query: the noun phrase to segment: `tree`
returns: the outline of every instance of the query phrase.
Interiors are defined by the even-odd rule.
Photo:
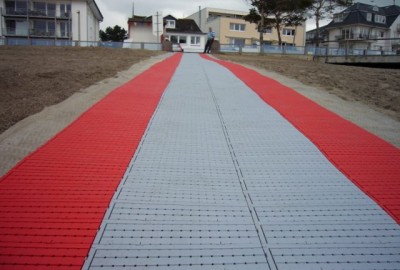
[[[321,20],[327,18],[335,9],[340,8],[348,7],[348,6],[352,5],[353,1],[351,0],[313,0],[313,2],[309,9],[310,15],[314,17],[316,21],[316,46],[319,47],[320,43],[320,25],[319,25]]]
[[[306,20],[305,16],[305,12],[312,4],[314,0],[248,0],[254,8],[250,9],[249,14],[243,18],[251,23],[256,23],[258,27],[258,31],[260,32],[260,44],[263,44],[263,34],[266,27],[273,27],[277,29],[278,33],[278,41],[280,46],[282,43],[281,30],[283,26],[297,26],[302,24]]]
[[[107,27],[105,31],[101,30],[100,31],[100,39],[103,41],[107,41],[120,42],[124,41],[127,37],[127,31],[123,28],[117,25],[115,25],[114,28],[110,27]]]

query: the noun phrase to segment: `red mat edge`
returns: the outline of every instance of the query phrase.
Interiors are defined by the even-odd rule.
[[[400,164],[400,150],[393,145],[374,134],[362,128],[350,121],[338,115],[292,89],[284,85],[277,81],[263,75],[254,70],[245,67],[239,64],[218,59],[207,55],[201,54],[201,57],[207,60],[215,62],[231,71],[236,76],[241,80],[261,98],[265,102],[271,106],[281,115],[287,120],[307,138],[314,144],[327,159],[357,187],[374,201],[392,217],[394,221],[400,225],[400,213],[395,213],[396,207],[400,205],[400,194],[395,202],[386,203],[381,201],[383,199],[378,196],[376,191],[366,188],[363,184],[363,178],[357,177],[349,171],[341,160],[334,157],[332,153],[310,134],[299,124],[282,110],[272,104],[262,96],[262,90],[258,89],[250,82],[245,79],[243,75],[244,72],[252,72],[256,76],[273,81],[277,84],[289,91],[318,107],[322,110],[327,111],[348,125],[350,125],[354,128],[357,129],[365,135],[373,138],[375,144],[384,146],[386,148],[390,149],[397,154],[396,156],[399,161],[397,164]],[[395,188],[400,190],[400,175],[399,173],[398,178]],[[237,68],[241,70],[235,70],[234,68]]]
[[[88,109],[75,119],[63,129],[43,144],[30,153],[23,159],[20,161],[11,169],[4,175],[0,179],[0,184],[3,184],[5,180],[11,176],[14,172],[19,170],[22,166],[34,156],[39,153],[48,145],[55,141],[62,136],[72,127],[75,123],[80,121],[87,114],[95,109],[104,100],[111,95],[117,90],[133,82],[140,76],[141,76],[150,70],[159,66],[171,63],[168,78],[163,82],[165,85],[155,107],[153,111],[154,112],[161,99],[163,93],[167,87],[179,64],[183,54],[175,53],[172,55],[165,59],[160,62],[156,63],[149,68],[142,72],[126,83],[116,88],[94,104]],[[23,265],[13,265],[19,269],[32,269],[29,267],[33,267],[36,265],[21,264]],[[92,245],[95,239],[93,237],[91,244],[84,250],[87,250],[86,254],[88,254]],[[105,210],[100,221],[100,225],[106,213]],[[66,267],[69,269],[76,269],[71,265]],[[120,181],[121,180],[126,169],[125,167],[122,173]],[[82,265],[78,266],[79,270],[83,265],[85,261],[82,261]],[[143,131],[141,137],[145,133],[146,126]],[[147,126],[152,117],[150,117],[146,125]],[[137,149],[137,145],[133,152],[134,154]],[[21,247],[21,251],[25,249]],[[54,267],[52,266],[48,266],[49,268]],[[8,266],[2,265],[6,268]],[[1,263],[0,268],[2,268]]]
[[[33,155],[38,152],[48,144],[60,137],[69,128],[76,122],[80,120],[83,117],[89,112],[95,109],[101,101],[109,96],[115,91],[127,84],[128,84],[144,73],[149,69],[175,56],[175,57],[179,57],[179,62],[182,57],[182,54],[175,54],[167,58],[158,63],[156,63],[147,69],[142,72],[138,74],[133,78],[124,84],[117,87],[111,91],[106,95],[104,97],[97,101],[85,111],[76,118],[70,123],[63,128],[63,129],[53,136],[46,141],[41,145],[31,152],[24,158],[15,164],[15,166],[10,169],[7,173],[0,177],[0,183],[12,173],[19,167],[24,163]],[[178,67],[176,66],[174,70]]]

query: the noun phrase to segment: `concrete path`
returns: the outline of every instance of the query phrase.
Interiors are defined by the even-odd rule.
[[[272,108],[265,103],[241,81],[226,69],[195,54],[185,54],[167,88],[130,165],[110,205],[83,269],[280,269],[400,269],[400,227],[392,218],[342,174],[308,139]]]

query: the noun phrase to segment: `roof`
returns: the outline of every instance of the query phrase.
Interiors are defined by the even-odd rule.
[[[103,21],[104,17],[101,12],[95,0],[87,0],[87,2],[95,16],[99,21]]]
[[[387,24],[389,27],[393,24],[400,14],[400,6],[395,5],[391,5],[391,6],[384,7],[385,12],[387,17]]]
[[[145,23],[143,22],[151,23],[152,21],[152,16],[136,16],[136,14],[133,18],[129,18],[128,20],[128,24],[130,22],[136,22]]]
[[[230,10],[226,9],[210,8],[206,8],[202,10],[207,10],[209,14],[210,13],[214,13],[224,15],[229,15],[244,16],[248,15],[248,11],[244,11]]]
[[[176,21],[176,24],[174,29],[170,28],[167,28],[166,31],[168,33],[188,33],[203,34],[203,33],[193,19],[177,19],[171,15],[169,15],[163,18],[164,22],[164,23],[168,20],[172,20]],[[152,16],[136,16],[136,15],[132,18],[128,18],[128,23],[132,22],[143,23],[152,23]]]
[[[188,33],[203,34],[202,32],[194,20],[190,19],[177,19],[176,21],[176,25],[175,29],[167,28],[166,31],[168,33]]]
[[[369,25],[369,26],[385,28],[389,28],[397,18],[400,14],[400,7],[396,5],[389,6],[385,7],[380,7],[366,4],[362,3],[356,3],[342,12],[336,15],[343,15],[343,20],[338,22],[334,20],[326,26],[329,28],[338,27],[358,24]],[[374,17],[378,15],[387,17],[385,23],[381,23],[375,22]],[[367,14],[372,14],[372,18],[369,22],[367,19]]]

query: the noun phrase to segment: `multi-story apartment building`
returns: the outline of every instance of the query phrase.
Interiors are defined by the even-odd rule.
[[[103,18],[102,14],[94,0],[0,0],[0,9],[1,13],[0,24],[0,36],[11,38],[26,38],[39,39],[43,38],[61,40],[88,41],[99,41],[99,25]]]
[[[374,50],[387,51],[398,50],[400,47],[400,6],[394,5],[384,7],[380,7],[361,3],[356,3],[347,9],[335,15],[333,21],[328,24],[325,29],[329,34],[329,47],[337,47],[362,50]]]
[[[260,35],[255,24],[252,24],[244,20],[244,16],[249,12],[227,10],[223,9],[205,8],[189,16],[188,18],[193,19],[200,27],[203,32],[207,33],[210,26],[216,34],[216,38],[221,44],[244,45],[250,45],[259,44],[259,39]],[[284,45],[305,46],[305,24],[297,27],[288,27],[284,26],[281,30],[282,42]],[[264,43],[273,45],[278,44],[278,36],[277,29],[271,28],[267,28],[264,34]]]

